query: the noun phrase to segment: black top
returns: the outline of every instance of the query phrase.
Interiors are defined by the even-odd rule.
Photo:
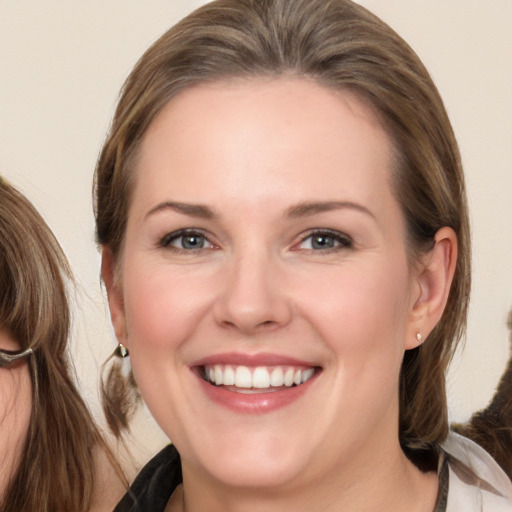
[[[117,505],[113,512],[163,512],[172,494],[176,488],[182,481],[182,477],[180,457],[176,449],[173,445],[168,445],[146,464],[138,475],[128,491]]]
[[[173,492],[182,481],[182,477],[180,457],[174,445],[168,445],[146,464],[137,477],[128,491],[115,508],[113,512],[163,512]],[[448,468],[447,459],[441,451],[439,462],[439,490],[435,508],[433,512],[446,512],[448,489]]]

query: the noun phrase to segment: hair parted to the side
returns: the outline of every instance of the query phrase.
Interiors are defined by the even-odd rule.
[[[395,152],[393,187],[407,222],[411,259],[432,247],[435,233],[443,226],[453,227],[459,240],[457,268],[449,299],[442,319],[422,346],[406,353],[401,374],[400,393],[400,440],[405,449],[421,448],[443,440],[448,431],[445,385],[445,371],[457,344],[464,333],[470,286],[470,251],[469,228],[464,181],[457,144],[441,98],[425,67],[406,43],[382,21],[360,6],[348,0],[217,0],[198,9],[168,31],[149,48],[136,65],[124,85],[109,134],[98,159],[95,178],[95,212],[98,243],[111,250],[118,264],[122,256],[123,240],[132,191],[133,174],[138,150],[147,128],[166,104],[182,90],[200,83],[241,78],[292,76],[306,78],[338,91],[349,90],[373,108],[394,144]]]
[[[11,479],[0,506],[1,512],[49,512],[62,511],[85,512],[90,509],[94,489],[97,455],[94,451],[100,446],[109,459],[111,455],[73,381],[67,350],[70,326],[70,314],[67,295],[67,285],[71,280],[70,269],[61,248],[46,223],[28,200],[0,176],[0,329],[8,331],[22,348],[32,347],[33,355],[28,359],[32,386],[32,408],[28,434],[17,470]],[[113,467],[118,467],[112,458]]]

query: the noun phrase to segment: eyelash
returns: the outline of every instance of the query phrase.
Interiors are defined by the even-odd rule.
[[[198,252],[207,249],[215,248],[215,246],[201,230],[195,229],[184,229],[167,234],[159,241],[159,246],[176,252],[185,253]],[[187,248],[183,247],[183,239],[187,237],[192,238],[201,238],[208,247]],[[182,239],[181,247],[177,247],[170,244],[181,239]]]
[[[338,231],[326,229],[318,229],[320,230],[315,230],[302,237],[298,244],[298,250],[316,252],[332,252],[340,250],[352,248],[353,246],[353,240],[348,236]],[[333,247],[319,248],[316,249],[312,247],[306,249],[301,247],[302,244],[309,239],[313,240],[315,238],[332,239],[335,245]]]
[[[292,248],[294,250],[316,252],[332,252],[353,247],[353,242],[350,237],[338,231],[326,229],[319,229],[310,232],[302,236],[298,243],[294,244]],[[188,228],[166,234],[159,242],[159,246],[163,248],[182,253],[196,253],[203,250],[211,249],[216,247],[201,230]],[[299,247],[311,238],[312,242],[315,237],[318,239],[327,239],[332,240],[333,246],[329,247],[316,248],[312,247],[308,248]],[[183,240],[185,237],[196,238],[201,238],[207,247],[193,247],[187,248],[183,247]],[[182,239],[181,247],[177,247],[170,244]]]

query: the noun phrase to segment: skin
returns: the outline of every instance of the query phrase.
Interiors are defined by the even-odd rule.
[[[21,457],[29,427],[32,401],[29,369],[25,359],[16,363],[11,368],[0,368],[0,502],[7,486],[16,469]],[[7,332],[0,329],[0,348],[13,351],[20,349],[19,343]]]
[[[94,455],[96,463],[96,475],[95,488],[92,503],[89,512],[111,512],[117,504],[126,491],[125,485],[116,472],[107,456],[103,450],[96,448]]]
[[[117,339],[129,347],[134,375],[149,409],[182,455],[184,485],[174,495],[167,510],[272,511],[282,510],[409,511],[432,511],[437,491],[436,475],[420,473],[405,457],[398,444],[398,378],[404,351],[418,345],[417,332],[425,339],[442,313],[453,273],[456,250],[455,234],[447,228],[437,234],[435,248],[419,262],[412,264],[407,250],[404,220],[390,183],[393,155],[391,142],[371,111],[350,93],[337,93],[304,79],[278,79],[202,85],[188,89],[170,102],[151,125],[143,141],[135,172],[135,184],[121,260],[115,263],[108,248],[103,251],[103,270]],[[210,398],[196,368],[198,361],[227,354],[247,357],[261,354],[296,358],[318,371],[298,398],[271,410],[239,411]],[[203,210],[164,205],[170,202],[203,206]],[[180,237],[179,230],[194,228],[193,239]],[[199,249],[182,244],[193,240]]]
[[[30,425],[32,402],[32,389],[30,375],[27,360],[23,359],[8,368],[0,368],[0,506],[11,479],[21,461]],[[96,448],[94,453],[97,474],[96,485],[90,512],[107,512],[113,509],[125,491],[124,484],[115,472],[105,453],[100,448]],[[7,332],[0,329],[0,348],[5,350],[14,351],[20,350],[20,344]]]

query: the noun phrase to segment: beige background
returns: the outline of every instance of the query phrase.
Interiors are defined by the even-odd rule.
[[[204,1],[177,0],[137,2],[133,0],[74,2],[67,0],[0,0],[0,170],[35,203],[61,242],[71,262],[78,284],[72,351],[83,391],[98,418],[97,378],[99,366],[115,346],[99,280],[99,256],[95,246],[91,198],[92,170],[114,107],[119,88],[137,58],[152,41],[179,18]],[[425,62],[445,99],[461,148],[466,171],[474,235],[474,285],[465,353],[455,361],[449,376],[450,411],[454,420],[463,420],[489,400],[508,356],[507,311],[512,305],[512,0],[365,0],[360,2],[382,17],[406,39]],[[134,433],[142,460],[166,441],[144,409],[135,420]]]

